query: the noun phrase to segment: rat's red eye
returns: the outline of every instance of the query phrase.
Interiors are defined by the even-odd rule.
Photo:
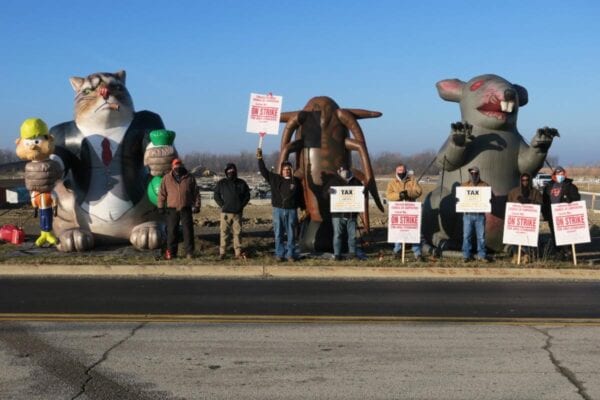
[[[477,90],[479,88],[483,85],[484,81],[482,80],[481,80],[474,83],[470,86],[470,90],[473,91]]]

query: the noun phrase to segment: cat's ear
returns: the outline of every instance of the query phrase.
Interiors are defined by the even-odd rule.
[[[126,71],[124,70],[120,70],[115,73],[115,74],[123,84],[125,84],[126,78]]]
[[[72,86],[75,92],[79,92],[80,89],[83,84],[85,79],[80,77],[70,77],[69,79]]]

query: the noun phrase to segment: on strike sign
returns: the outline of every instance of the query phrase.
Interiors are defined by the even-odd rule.
[[[570,203],[560,203],[551,205],[553,222],[555,234],[555,241],[558,246],[570,244],[587,243],[591,241],[587,213],[587,209],[585,201],[577,201]]]
[[[503,243],[508,244],[528,246],[533,247],[537,247],[538,241],[540,217],[540,212],[541,206],[536,204],[524,204],[508,202],[506,205],[506,210],[504,224],[504,230]]]
[[[388,202],[388,243],[420,243],[421,219],[421,202],[416,202],[397,201],[395,202]]]
[[[251,93],[248,115],[246,131],[252,133],[264,133],[277,135],[279,130],[281,109],[282,105],[282,97],[269,94],[261,94]]]

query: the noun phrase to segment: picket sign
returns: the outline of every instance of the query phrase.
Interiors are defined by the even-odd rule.
[[[552,204],[551,207],[555,238],[555,244],[558,246],[571,244],[574,265],[577,265],[577,259],[576,255],[575,244],[582,243],[588,243],[591,241],[587,211],[587,207],[585,201],[575,201],[577,202]]]
[[[405,261],[405,248],[407,243],[420,243],[421,234],[421,202],[396,201],[388,202],[388,243],[402,243],[401,261],[403,265]]]
[[[540,213],[541,206],[534,204],[524,204],[511,202],[507,202],[505,214],[503,236],[503,243],[507,244],[518,245],[518,249],[517,264],[520,265],[522,246],[537,247],[538,239],[539,235]]]
[[[264,94],[251,93],[248,114],[246,131],[250,133],[259,133],[259,141],[258,148],[262,150],[263,141],[266,134],[270,134],[277,135],[279,131],[281,110],[282,108],[282,97],[272,95],[272,93]]]

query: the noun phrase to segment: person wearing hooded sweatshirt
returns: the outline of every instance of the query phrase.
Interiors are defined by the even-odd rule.
[[[342,237],[346,232],[348,249],[348,259],[356,258],[360,260],[367,259],[362,253],[357,253],[356,238],[357,219],[358,213],[331,212],[334,233],[333,238],[334,260],[338,261],[342,260],[341,252],[342,250]],[[323,186],[323,195],[330,196],[336,192],[333,186],[364,186],[352,173],[351,170],[341,166],[337,171],[337,175],[332,175]]]
[[[388,182],[386,193],[386,197],[388,201],[407,201],[414,202],[422,195],[422,188],[414,178],[413,176],[408,174],[406,166],[400,163],[396,166],[394,178]],[[414,243],[412,247],[415,258],[418,261],[423,261],[422,252],[422,248],[420,243]],[[394,255],[397,257],[402,250],[402,243],[395,243],[393,250]]]
[[[187,170],[179,159],[174,159],[171,164],[172,168],[171,172],[163,176],[159,190],[157,201],[158,212],[161,214],[167,213],[167,247],[164,258],[170,260],[176,257],[177,253],[178,233],[178,227],[181,220],[186,258],[192,258],[194,253],[193,220],[192,214],[197,214],[200,210],[200,196],[195,179]]]
[[[472,251],[472,246],[471,242],[473,234],[475,231],[477,246],[477,260],[491,262],[492,260],[487,255],[485,240],[485,213],[481,212],[468,212],[463,214],[463,237],[462,250],[464,263],[473,260]],[[469,181],[464,182],[460,185],[463,187],[472,187],[491,186],[480,178],[480,171],[477,166],[473,166],[468,169],[470,176]]]
[[[233,242],[234,254],[236,258],[240,258],[242,254],[241,242],[242,224],[242,216],[243,210],[250,200],[250,190],[246,182],[237,176],[237,168],[235,164],[229,162],[225,169],[225,173],[226,177],[220,180],[217,184],[214,191],[214,200],[221,209],[220,222],[220,240],[219,257],[222,261],[225,258],[226,250],[233,236]]]
[[[542,195],[539,191],[533,188],[532,183],[531,175],[527,173],[523,173],[520,177],[520,181],[519,185],[508,192],[507,198],[507,202],[525,204],[534,204],[541,205],[543,200]],[[525,256],[523,261],[526,262],[533,257],[533,248],[523,245],[522,250]],[[517,246],[511,246],[511,252],[514,256],[512,261],[516,262],[517,252]]]
[[[299,178],[293,176],[292,164],[285,160],[280,167],[280,174],[272,172],[267,169],[263,159],[262,149],[258,148],[256,154],[258,161],[259,170],[264,179],[269,183],[271,192],[271,197],[273,225],[275,240],[275,254],[278,261],[296,261],[299,257],[295,254],[296,232],[298,224],[298,219],[297,208],[304,208],[302,186]],[[284,234],[287,235],[287,245],[284,245]]]
[[[574,184],[572,179],[567,178],[566,171],[563,167],[559,166],[553,170],[552,177],[552,181],[550,182],[544,187],[542,197],[542,214],[548,223],[553,239],[555,238],[551,206],[552,204],[565,203],[582,200],[581,199],[577,186]],[[559,246],[554,245],[554,249],[562,259],[567,259],[569,256],[568,246]]]

